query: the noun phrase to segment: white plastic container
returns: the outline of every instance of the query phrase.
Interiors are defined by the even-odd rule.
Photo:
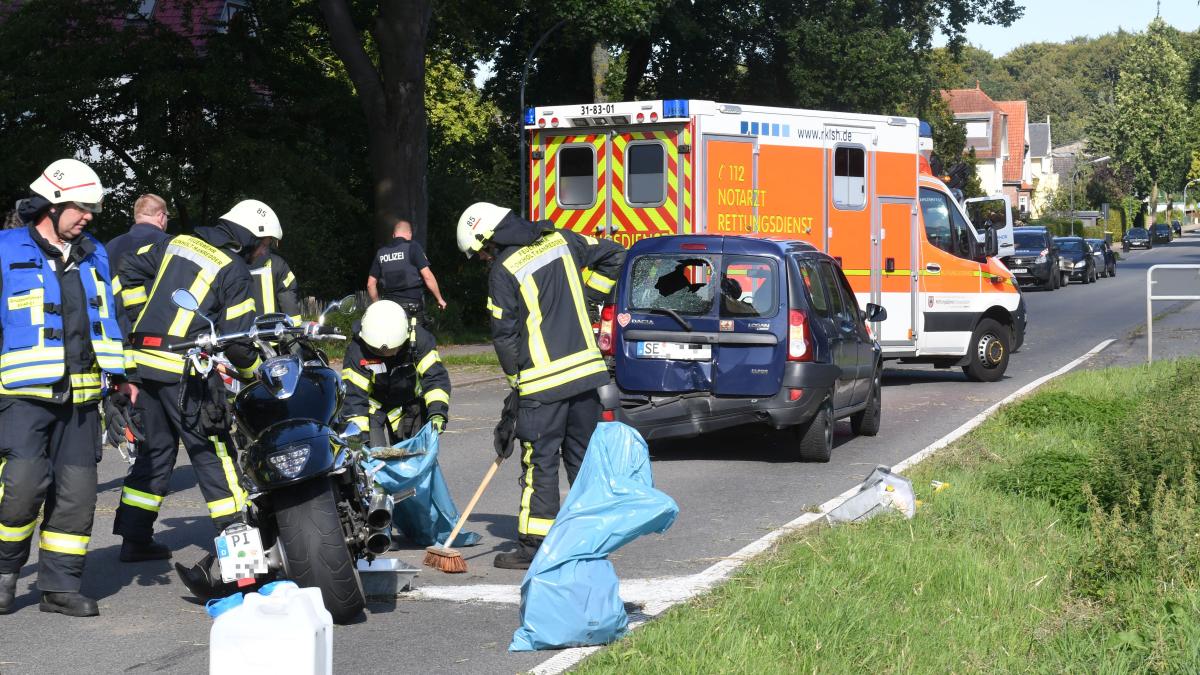
[[[284,673],[291,675],[332,675],[333,625],[331,614],[324,608],[319,589],[298,587],[288,584],[276,587],[270,595],[246,594],[242,604],[221,614],[216,618],[210,631],[209,673],[213,675]]]

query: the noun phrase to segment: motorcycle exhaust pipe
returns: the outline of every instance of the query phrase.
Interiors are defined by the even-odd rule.
[[[391,532],[391,525],[390,521],[384,528],[371,528],[368,533],[365,545],[366,549],[371,553],[377,555],[381,555],[389,551],[392,543]]]
[[[392,496],[377,489],[372,494],[369,502],[366,521],[369,528],[375,530],[390,529],[394,504]]]

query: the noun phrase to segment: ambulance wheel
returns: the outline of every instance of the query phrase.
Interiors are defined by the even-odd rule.
[[[358,616],[366,605],[360,578],[346,541],[332,485],[328,478],[317,478],[274,492],[273,496],[279,533],[278,542],[281,549],[286,577],[301,586],[319,588],[326,609],[330,612],[335,623],[343,624]]]
[[[992,319],[986,318],[980,321],[972,335],[970,346],[970,363],[962,368],[969,380],[980,382],[991,382],[1000,380],[1007,367],[1011,349],[1011,335],[1010,330]]]
[[[856,435],[867,436],[876,436],[880,428],[881,418],[881,372],[877,369],[873,376],[865,408],[850,417],[852,430]]]
[[[800,461],[819,462],[824,463],[830,460],[832,450],[834,421],[832,403],[827,399],[808,423],[795,427],[796,436],[799,443],[798,453]]]

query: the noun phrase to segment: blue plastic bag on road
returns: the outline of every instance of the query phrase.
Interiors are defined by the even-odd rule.
[[[409,453],[421,453],[410,457],[366,460],[362,463],[367,472],[373,472],[375,482],[391,495],[411,488],[416,490],[416,494],[397,503],[393,510],[393,526],[401,534],[420,547],[441,543],[450,533],[459,516],[459,512],[452,499],[438,463],[439,436],[428,423],[414,436],[391,447],[396,450]],[[459,547],[475,545],[481,538],[478,533],[462,531],[450,546]]]
[[[552,527],[531,564],[521,587],[521,626],[514,634],[509,651],[522,651],[606,644],[624,635],[629,621],[619,594],[619,583],[608,555],[643,534],[664,532],[673,524],[679,509],[673,498],[654,488],[647,444],[633,428],[620,423],[601,423],[593,433],[582,467]]]

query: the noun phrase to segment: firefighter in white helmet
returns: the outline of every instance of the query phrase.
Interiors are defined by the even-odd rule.
[[[279,235],[279,222],[271,207],[252,199],[237,204],[211,227],[196,227],[196,233],[145,246],[127,255],[119,272],[122,303],[136,370],[133,376],[143,387],[137,405],[146,438],[124,483],[113,532],[123,537],[120,558],[124,563],[171,558],[169,547],[153,541],[153,527],[168,490],[180,441],[187,450],[211,519],[218,533],[241,518],[246,495],[238,479],[222,382],[214,369],[207,378],[186,367],[183,355],[170,350],[168,345],[194,339],[210,330],[205,317],[212,318],[221,334],[249,330],[257,313],[247,261],[264,237]],[[261,358],[252,343],[235,343],[226,348],[225,355],[242,377],[251,377]],[[188,289],[200,304],[197,312],[182,311],[170,298],[177,289]],[[189,571],[177,565],[181,575],[194,591],[196,578],[207,578],[211,558]]]
[[[346,351],[342,374],[346,387],[346,396],[342,411],[346,421],[354,423],[367,435],[371,446],[391,445],[412,436],[429,420],[439,434],[447,424],[451,387],[449,375],[440,358],[433,335],[418,323],[410,321],[405,309],[391,300],[379,300],[368,307]]]
[[[282,228],[273,211],[265,204],[257,200],[244,200],[235,205],[223,218],[236,222],[253,222],[260,236],[258,245],[248,258],[252,280],[252,290],[258,315],[284,313],[298,326],[301,322],[301,313],[299,293],[295,275],[283,257],[275,251],[283,239]],[[268,219],[255,219],[260,210],[272,214]]]
[[[123,396],[137,398],[137,389],[123,380],[124,360],[120,327],[108,308],[114,307],[106,250],[83,230],[101,208],[103,185],[91,167],[71,158],[51,163],[30,186],[32,196],[21,205],[21,219],[27,226],[0,232],[0,429],[0,614],[10,612],[14,601],[17,578],[37,535],[39,554],[38,588],[42,591],[40,610],[75,616],[98,615],[97,602],[79,592],[95,509],[101,416],[98,410],[104,372]]]
[[[457,232],[458,247],[469,256],[491,261],[487,307],[491,315],[493,343],[501,365],[519,401],[515,432],[522,445],[521,496],[518,521],[519,550],[498,555],[493,563],[499,568],[526,569],[554,521],[559,508],[559,455],[571,483],[575,478],[602,410],[596,389],[609,381],[608,369],[594,339],[586,302],[602,303],[611,294],[626,251],[614,242],[554,228],[550,221],[531,222],[503,207],[477,202],[461,214]],[[505,458],[512,452],[510,443],[496,442],[496,451]]]

